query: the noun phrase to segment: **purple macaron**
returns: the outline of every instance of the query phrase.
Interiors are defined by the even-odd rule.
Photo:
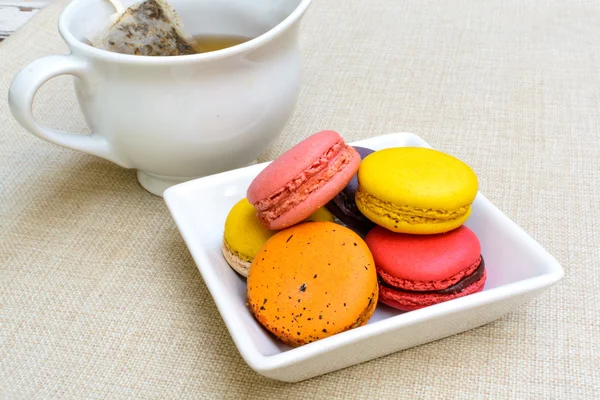
[[[374,223],[365,217],[359,210],[355,202],[355,196],[358,185],[358,179],[356,174],[348,184],[336,197],[326,204],[326,208],[331,212],[342,222],[350,228],[354,230],[358,233],[364,236],[370,229],[374,227]],[[374,152],[374,150],[356,146],[353,146],[361,156],[361,160],[370,154]]]

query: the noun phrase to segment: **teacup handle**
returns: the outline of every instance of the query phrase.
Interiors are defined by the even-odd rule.
[[[106,138],[95,133],[87,134],[74,134],[52,130],[39,124],[35,119],[32,112],[32,105],[36,93],[42,85],[52,78],[66,74],[75,76],[83,80],[85,87],[89,87],[90,66],[83,60],[73,55],[52,55],[33,61],[19,72],[14,79],[9,90],[8,100],[11,111],[16,120],[26,129],[33,134],[42,139],[61,146],[80,151],[104,158],[124,167],[129,168],[128,162],[117,155]]]

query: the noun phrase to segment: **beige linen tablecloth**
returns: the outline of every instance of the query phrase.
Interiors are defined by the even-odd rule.
[[[57,0],[0,46],[0,382],[0,397],[9,399],[52,398],[344,398],[600,398],[600,33],[600,6],[599,2],[491,1],[315,0],[303,24],[304,80],[298,107],[286,130],[262,160],[271,159],[316,130],[331,128],[352,140],[398,131],[417,132],[435,147],[466,160],[479,174],[482,192],[553,254],[565,268],[565,279],[534,302],[485,327],[297,384],[285,384],[265,379],[253,372],[240,357],[194,264],[162,200],[145,192],[136,182],[135,173],[105,161],[48,144],[28,134],[11,118],[5,98],[13,75],[28,62],[43,55],[67,52],[55,25],[66,0]],[[73,97],[70,78],[62,77],[45,86],[39,95],[35,113],[48,125],[79,132],[86,126]]]

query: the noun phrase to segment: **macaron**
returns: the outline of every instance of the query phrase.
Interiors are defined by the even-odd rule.
[[[252,182],[247,191],[247,199],[258,210],[258,217],[265,227],[272,230],[279,230],[293,225],[302,221],[337,195],[350,181],[358,169],[360,162],[360,156],[353,147],[347,145],[338,133],[333,131],[321,131],[304,140],[286,152],[261,171]]]
[[[356,203],[359,209],[365,216],[376,224],[395,232],[415,234],[431,234],[447,232],[460,226],[467,220],[471,212],[471,205],[475,198],[478,188],[477,176],[469,166],[457,158],[432,149],[407,147],[385,149],[371,154],[362,161],[358,174],[359,187],[356,193]]]
[[[364,236],[375,224],[363,215],[358,208],[355,201],[355,197],[358,186],[358,178],[356,173],[351,180],[341,192],[337,195],[326,205],[327,209],[333,213],[341,222],[358,233]],[[375,151],[373,150],[356,146],[354,146],[362,159]]]
[[[249,268],[254,257],[267,240],[277,232],[265,228],[260,222],[257,217],[255,208],[244,198],[235,204],[228,214],[225,224],[222,246],[222,252],[225,259],[232,269],[241,275],[247,278]],[[319,208],[316,212],[309,216],[308,221],[325,221],[334,222],[334,216],[324,208]]]
[[[403,311],[410,311],[468,295],[482,290],[486,280],[486,272],[479,240],[473,232],[464,225],[448,233],[431,235],[415,235],[395,233],[381,227],[375,227],[367,235],[365,239],[374,257],[380,284],[380,302]]]
[[[299,224],[279,232],[270,238],[256,256],[251,266],[247,284],[247,305],[259,323],[286,344],[297,347],[366,324],[374,312],[378,298],[378,284],[374,261],[370,251],[363,239],[350,229],[331,222],[313,222]]]

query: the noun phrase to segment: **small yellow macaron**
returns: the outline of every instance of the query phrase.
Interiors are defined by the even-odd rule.
[[[428,234],[443,233],[454,229],[465,223],[471,212],[471,205],[475,198],[478,188],[477,176],[468,165],[454,157],[432,149],[407,147],[387,149],[375,152],[363,160],[358,172],[359,186],[356,195],[356,203],[359,209],[365,216],[378,225],[395,232],[414,234]]]
[[[270,237],[274,235],[276,231],[269,230],[257,219],[256,210],[245,197],[233,206],[226,219],[222,247],[222,252],[225,259],[232,268],[242,276],[247,277],[250,266],[254,257]],[[307,221],[322,222],[334,222],[334,216],[326,208],[320,208],[308,218]]]
[[[328,209],[324,207],[320,207],[312,214],[306,219],[306,221],[315,222],[333,222],[335,221],[335,217]]]

